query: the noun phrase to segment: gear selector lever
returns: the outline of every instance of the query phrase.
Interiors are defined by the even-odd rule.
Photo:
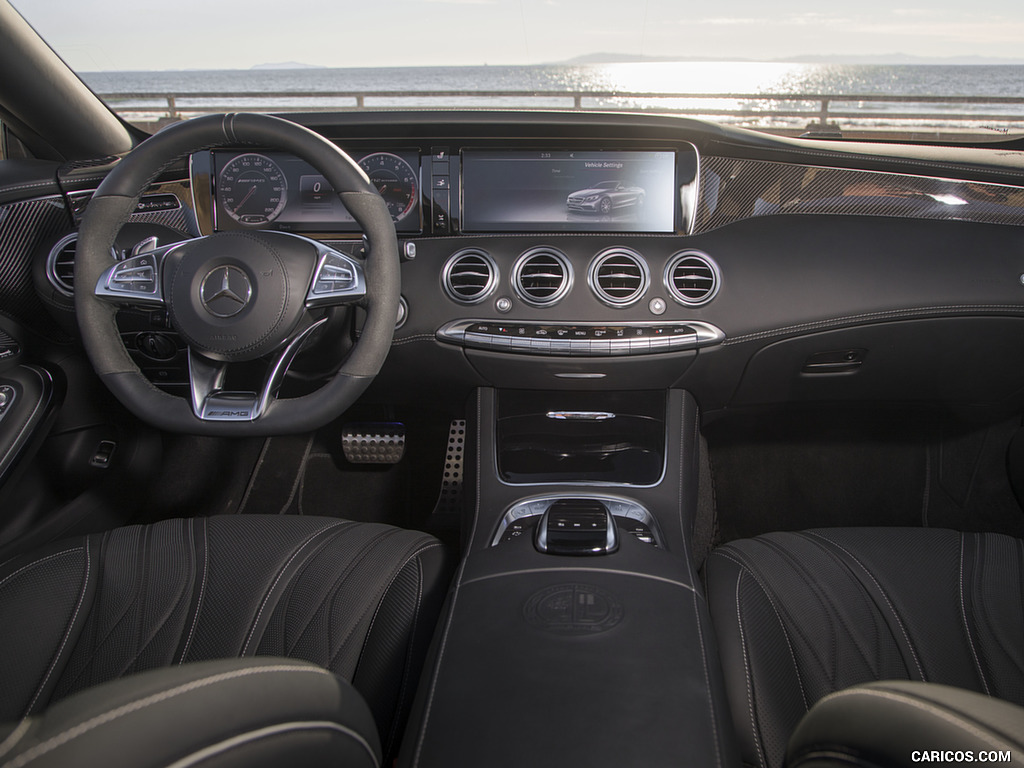
[[[617,525],[605,504],[596,499],[559,499],[545,511],[536,529],[535,545],[537,550],[543,553],[563,555],[600,555],[614,553],[618,548]]]

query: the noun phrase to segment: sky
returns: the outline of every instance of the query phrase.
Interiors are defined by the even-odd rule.
[[[883,56],[897,53],[920,57],[998,57],[1024,60],[1024,1],[1000,0],[979,4],[940,0],[858,0],[854,3],[811,3],[788,0],[718,0],[698,3],[682,0],[304,0],[21,0],[12,3],[75,70],[247,69],[255,65],[284,62],[333,67],[489,65],[549,63],[600,52],[639,56],[749,60],[782,60],[803,56]]]

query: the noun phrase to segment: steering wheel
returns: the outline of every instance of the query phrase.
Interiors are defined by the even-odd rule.
[[[178,123],[147,139],[110,172],[89,202],[79,234],[75,267],[77,319],[88,356],[101,380],[132,413],[161,429],[203,435],[228,436],[262,436],[310,431],[338,417],[365,389],[381,367],[392,342],[401,288],[397,238],[388,208],[357,163],[319,134],[286,120],[258,114],[210,115]],[[304,237],[281,232],[247,231],[218,233],[163,246],[143,245],[129,257],[116,260],[112,244],[146,189],[164,169],[197,151],[241,144],[283,150],[308,162],[326,178],[365,235],[367,256],[363,261]],[[124,348],[115,320],[118,305],[162,308],[187,345],[191,396],[188,400],[159,390],[145,378]],[[368,314],[358,340],[338,372],[315,392],[286,400],[277,396],[291,362],[314,330],[326,322],[325,307],[359,303]],[[226,390],[229,365],[267,358],[268,370],[260,392]]]

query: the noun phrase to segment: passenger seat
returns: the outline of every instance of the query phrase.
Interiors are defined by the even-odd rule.
[[[948,530],[896,528],[854,528],[769,534],[728,543],[710,554],[704,573],[709,606],[719,643],[730,706],[744,763],[761,768],[777,768],[783,764],[788,740],[807,711],[824,696],[847,687],[878,680],[907,680],[940,683],[1024,705],[1024,541],[997,534],[960,533]]]

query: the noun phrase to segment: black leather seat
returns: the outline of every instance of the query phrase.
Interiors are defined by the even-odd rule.
[[[946,684],[1024,705],[1024,541],[994,534],[974,534],[932,529],[875,529],[827,529],[773,534],[732,542],[712,552],[705,566],[706,590],[718,641],[733,718],[745,763],[763,768],[782,766],[787,742],[808,709],[829,693],[875,680],[910,680]]]
[[[230,738],[233,720],[244,721],[256,710],[271,708],[290,699],[307,706],[291,687],[310,675],[276,675],[287,682],[271,683],[268,671],[238,672],[238,661],[228,670],[189,672],[190,662],[268,656],[302,660],[334,674],[315,684],[309,700],[320,704],[302,717],[325,720],[324,710],[354,722],[339,725],[367,742],[377,742],[377,733],[366,734],[366,722],[375,722],[384,756],[393,753],[446,586],[441,544],[428,535],[386,526],[320,518],[241,516],[217,518],[173,520],[60,542],[0,565],[0,722],[0,764],[25,747],[24,739],[14,751],[4,737],[16,731],[19,718],[39,715],[56,702],[82,700],[84,704],[66,705],[56,719],[65,723],[85,712],[96,718],[98,690],[124,701],[138,694],[128,682],[102,689],[93,687],[146,670],[183,666],[181,670],[139,676],[146,696],[169,685],[177,690],[190,679],[225,681],[261,676],[264,688],[239,688],[234,698],[187,704],[190,708],[217,707],[200,715],[224,720]],[[348,680],[367,704],[373,720],[351,713],[353,695]],[[256,661],[277,673],[297,665]],[[57,727],[36,716],[44,733]]]

